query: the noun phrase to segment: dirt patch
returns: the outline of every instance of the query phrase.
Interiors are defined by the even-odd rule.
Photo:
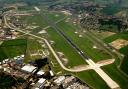
[[[104,37],[105,38],[111,36],[115,34],[114,32],[110,32],[106,31],[107,32],[101,32],[101,33]]]
[[[106,59],[108,60],[103,60],[96,63],[96,64],[100,64],[100,66],[108,65],[114,63],[115,59]]]
[[[57,52],[63,64],[66,65],[68,63],[68,59],[64,57],[66,56],[62,53],[64,52]]]
[[[128,41],[123,39],[118,39],[110,43],[110,45],[117,49],[119,49],[123,47],[128,45]]]
[[[77,66],[73,66],[75,67],[71,68],[75,70],[88,68],[91,66],[87,65],[81,65]]]

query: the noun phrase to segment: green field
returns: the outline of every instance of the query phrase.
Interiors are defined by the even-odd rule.
[[[19,55],[24,54],[25,54],[27,42],[25,39],[17,39],[13,40],[8,40],[3,42],[0,46],[0,61],[2,61],[4,59],[8,58],[12,58]]]
[[[121,72],[119,70],[117,67],[117,65],[115,63],[110,65],[104,66],[101,68],[115,81],[119,84],[122,89],[127,89],[128,87],[127,83],[128,85],[128,77],[124,77],[126,76]]]
[[[58,35],[54,29],[48,29],[47,31],[49,35],[49,39],[52,40],[56,41],[55,42],[55,44],[53,46],[55,50],[59,52],[60,51],[64,53],[66,58],[68,59],[68,64],[66,65],[72,67],[77,65],[86,64],[86,63],[78,53],[68,44],[67,43],[60,35]]]
[[[102,60],[104,58],[110,58],[110,56],[106,56],[106,54],[101,53],[97,50],[92,49],[92,47],[94,44],[94,42],[90,41],[89,38],[85,37],[87,36],[85,35],[84,34],[82,38],[79,38],[77,34],[74,34],[74,32],[78,30],[75,26],[69,23],[67,23],[63,21],[62,21],[58,23],[57,22],[57,26],[68,36],[85,52],[89,54],[88,55],[96,62]],[[66,40],[57,33],[56,32],[53,28],[49,28],[46,30],[48,34],[46,38],[50,41],[51,40],[53,40],[55,43],[52,44],[52,48],[53,47],[55,51],[63,52],[64,53],[66,58],[68,58],[68,64],[65,66],[70,67],[78,65],[85,64],[86,64],[85,62],[66,41]],[[85,82],[90,86],[96,89],[109,89],[107,85],[105,83],[94,71],[90,70],[88,71],[86,71],[78,73],[70,73],[72,74],[79,78]],[[120,85],[122,89],[127,89],[126,83],[128,83],[127,79],[124,75],[124,77],[121,77],[121,73],[116,66],[116,64],[113,64],[113,66],[110,65],[103,67],[103,70],[111,76],[111,78],[115,80]],[[53,69],[56,73],[61,72],[60,74],[69,74],[69,72],[65,71],[62,69],[61,68],[53,56],[50,56],[50,63],[51,61],[53,62],[49,64],[51,64]],[[37,16],[37,15],[30,18],[29,19],[28,24],[30,24],[34,22],[38,25],[41,27],[39,28],[44,28],[45,26],[44,27],[44,22],[46,22],[40,15]],[[57,14],[55,13],[54,12],[52,17],[51,16],[51,12],[49,16],[51,17],[50,19],[53,20],[57,21],[57,17],[56,16],[54,20],[54,17]],[[38,33],[36,31],[34,34],[38,35]],[[58,17],[58,20],[62,18]],[[108,72],[111,72],[112,70],[113,74]],[[122,80],[120,82],[120,76]],[[45,23],[46,24],[48,23]]]
[[[127,69],[128,65],[128,46],[126,46],[122,48],[119,50],[122,54],[126,55],[125,56],[120,67],[128,76],[128,67]]]
[[[102,58],[106,59],[107,57],[103,54],[102,54],[96,50],[92,49],[94,50],[91,50],[92,46],[92,43],[88,41],[90,40],[86,38],[86,35],[85,38],[83,36],[83,40],[77,36],[74,36],[77,34],[74,34],[75,28],[74,29],[71,25],[64,22],[61,22],[59,23],[58,24],[61,29],[62,30],[69,36],[71,37],[74,42],[76,42],[77,45],[79,45],[79,47],[83,48],[82,50],[86,52],[90,57],[92,57],[93,60],[96,61],[94,60],[98,61],[102,60]],[[111,65],[105,66],[104,67],[105,72],[109,74],[108,75],[114,80],[118,82],[117,83],[121,86],[122,89],[127,89],[128,87],[126,84],[128,83],[128,78],[124,77],[124,76],[118,69],[116,64],[112,64],[112,67]],[[125,38],[128,39],[128,35],[127,37],[125,33],[125,36],[124,34],[119,36],[123,37],[121,38]],[[127,50],[126,47],[125,50]],[[83,46],[80,45],[85,45]],[[93,53],[94,51],[94,55]],[[119,79],[120,77],[120,81]],[[89,53],[90,51],[90,54]],[[91,54],[91,56],[90,55]]]
[[[104,39],[104,42],[109,43],[117,39],[123,39],[128,40],[128,32],[121,32],[123,33],[118,33]]]
[[[57,24],[63,32],[65,32],[67,35],[68,36],[73,40],[73,42],[79,46],[82,51],[83,49],[83,53],[84,51],[93,61],[97,62],[101,60],[109,59],[112,57],[109,55],[103,50],[102,51],[98,49],[94,49],[93,46],[96,44],[94,42],[90,41],[91,40],[87,38],[85,33],[83,36],[84,37],[79,37],[79,35],[74,33],[76,31],[78,31],[78,29],[74,26],[71,24],[67,23],[63,21]],[[98,48],[100,48],[99,46]]]
[[[24,20],[27,25],[29,23],[30,26],[34,21],[39,23],[36,25],[41,26],[43,27],[41,28],[48,26],[48,24],[43,20],[41,16],[37,14],[38,15],[30,16],[26,16],[21,19],[25,19]]]
[[[46,16],[47,15],[49,19],[51,19],[55,22],[60,21],[58,20],[65,18],[63,17],[67,17],[62,13],[58,12],[54,12],[50,11],[52,12],[46,12]]]
[[[120,53],[124,54],[124,58],[120,67],[127,75],[128,73],[128,67],[127,69],[128,63],[128,59],[127,61],[128,57],[128,53],[127,55],[128,51],[128,46],[126,46],[120,49],[119,50]],[[104,39],[104,40],[106,43],[110,43],[117,39],[121,39],[128,40],[128,32],[121,32],[123,33],[118,33],[109,37]]]
[[[79,56],[77,52],[75,52],[75,50],[68,44],[67,43],[61,36],[57,34],[55,30],[51,28],[50,28],[46,30],[48,33],[48,37],[45,38],[48,38],[50,40],[54,40],[55,42],[52,46],[56,51],[60,51],[64,53],[66,58],[68,58],[69,61],[67,65],[66,66],[70,67],[83,64],[86,64],[86,62]],[[105,88],[103,89],[108,89],[108,87],[102,79],[93,71],[83,71],[85,72],[77,73],[73,73],[74,74],[72,75],[74,75],[79,78],[83,80],[82,81],[86,82],[89,85],[94,88],[98,89]],[[53,69],[55,73],[59,73],[60,71],[60,74],[72,74],[69,72],[65,71],[62,69],[61,68],[57,61],[56,60],[53,56],[50,56],[49,61],[52,66],[52,70]],[[39,19],[35,21],[31,19],[31,23],[34,22],[36,22],[38,25],[38,21],[41,22],[38,20],[42,20],[43,19]],[[95,79],[98,83],[99,81],[99,84],[95,84],[95,80],[94,82]],[[35,15],[34,20],[36,17]],[[53,62],[54,66],[52,65]],[[52,60],[52,63],[51,62]]]
[[[43,49],[39,43],[35,40],[31,39],[28,39],[24,38],[26,39],[21,38],[20,39],[10,40],[4,41],[2,45],[1,43],[0,50],[0,61],[2,61],[4,59],[8,58],[12,58],[16,56],[18,56],[24,54],[25,55],[25,59],[24,62],[29,62],[30,60],[34,60],[40,58],[41,58],[41,56],[37,56],[31,57],[31,55],[30,54],[39,52],[37,51],[39,50],[43,50]]]
[[[53,46],[54,49],[59,52],[63,52],[65,55],[65,56],[68,60],[68,64],[65,66],[72,67],[78,65],[85,64],[86,64],[86,63],[78,53],[68,44],[67,44],[66,40],[62,38],[59,34],[57,34],[55,30],[51,28],[49,28],[46,30],[48,33],[48,38],[51,40],[55,41],[55,44]],[[42,29],[44,27],[43,23],[44,24],[43,22],[45,22],[41,16],[37,17],[39,16],[36,16],[29,19],[32,21],[27,21],[28,23],[31,22],[30,23],[34,22],[38,24]],[[61,17],[58,17],[58,21],[60,18]],[[34,33],[35,34],[39,35],[36,33],[38,32]],[[41,26],[41,22],[42,20],[42,24]],[[55,15],[57,14],[52,14]],[[69,52],[70,49],[70,54]],[[55,18],[57,18],[56,16]],[[51,13],[50,14],[51,16]],[[32,19],[33,18],[35,19]]]
[[[33,56],[30,55],[32,54],[38,53],[38,50],[43,50],[42,45],[41,47],[41,43],[40,45],[39,42],[34,39],[28,39],[27,42],[27,47],[26,54],[24,62],[27,62],[25,63],[32,61],[30,60],[35,60],[43,57],[39,55]]]
[[[123,60],[121,66],[120,65],[121,71],[122,69],[124,73],[125,72],[128,76],[128,67],[127,69],[128,65],[128,55],[126,55]]]
[[[74,75],[80,79],[84,82],[88,84],[88,85],[94,89],[109,89],[109,88],[106,84],[96,72],[92,70],[88,70],[90,71],[85,71],[73,74]]]

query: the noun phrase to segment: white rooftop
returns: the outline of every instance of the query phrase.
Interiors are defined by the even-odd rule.
[[[0,69],[2,69],[2,66],[0,66]]]
[[[26,65],[20,69],[24,70],[22,71],[30,72],[34,72],[32,71],[36,69],[36,67],[28,64],[29,65]]]
[[[39,89],[37,86],[35,89]]]
[[[40,79],[39,79],[38,83],[44,83],[46,79],[42,78]]]
[[[62,82],[65,78],[65,76],[59,76],[54,82],[58,84]]]
[[[39,8],[35,6],[36,7],[34,7],[36,11],[40,11],[40,9]]]
[[[18,59],[16,58],[18,57],[14,57],[14,60]]]
[[[40,34],[45,33],[47,33],[46,30],[43,30],[39,32]]]
[[[24,55],[21,55],[21,57],[24,57]]]
[[[45,72],[42,70],[41,70],[37,72],[37,75],[43,75]]]
[[[53,72],[50,70],[51,77],[52,76],[54,76]]]

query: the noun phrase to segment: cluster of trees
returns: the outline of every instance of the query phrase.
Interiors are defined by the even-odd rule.
[[[111,19],[105,18],[100,18],[95,16],[91,16],[89,17],[83,18],[80,22],[82,27],[83,27],[89,30],[91,29],[96,30],[96,29],[99,30],[109,31],[116,32],[122,32],[126,31],[127,26],[128,27],[127,23],[123,22],[124,21],[117,18],[109,18]]]
[[[111,29],[111,27],[116,26],[117,28],[116,32],[117,30],[117,32],[121,32],[127,28],[128,26],[122,21],[121,20],[112,18],[113,19],[99,19],[99,21],[98,21],[101,26],[108,25]]]

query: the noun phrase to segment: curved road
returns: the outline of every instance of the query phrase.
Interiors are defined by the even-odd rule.
[[[53,23],[55,22],[50,21],[50,18],[49,20],[47,16],[43,14],[43,17],[52,28],[61,36],[66,40],[68,44],[72,46],[79,54],[91,67],[94,71],[95,69],[95,71],[106,83],[111,89],[120,89],[119,85],[108,76],[101,68],[88,57],[76,44],[74,44],[72,40],[67,36],[66,35],[63,31],[61,31],[59,27],[55,24]]]
[[[62,32],[58,29],[58,27],[53,24],[52,26],[52,23],[50,23],[51,25],[57,32],[58,33],[67,40],[68,43],[80,54],[91,67],[93,69],[94,69],[97,74],[102,78],[111,89],[120,89],[119,85],[108,76],[101,68],[96,65],[96,63],[95,63],[82,52],[70,39],[71,38],[69,38]],[[91,68],[88,67],[89,68],[75,70],[66,68],[61,61],[58,56],[55,52],[54,50],[46,39],[43,38],[29,33],[27,33],[18,29],[18,28],[11,27],[7,22],[6,17],[6,13],[4,16],[5,25],[9,27],[10,29],[14,29],[15,30],[23,33],[27,35],[30,35],[31,36],[42,40],[45,41],[45,42],[52,53],[60,65],[63,69],[71,72],[78,72],[83,71]]]
[[[6,26],[7,26],[11,29],[16,30],[14,31],[18,31],[27,35],[29,35],[36,38],[43,40],[47,45],[50,50],[60,65],[64,70],[72,72],[79,72],[84,71],[92,68],[89,67],[81,69],[73,70],[75,69],[69,69],[65,67],[58,56],[54,50],[51,46],[49,42],[45,39],[41,37],[31,34],[27,32],[25,32],[17,28],[13,27],[10,26],[7,22],[6,17],[6,13],[4,16],[4,21]]]

